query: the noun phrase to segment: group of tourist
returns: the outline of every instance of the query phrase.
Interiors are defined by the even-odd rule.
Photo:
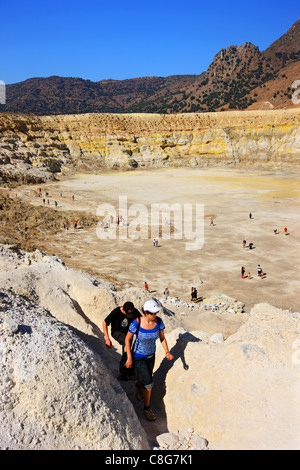
[[[159,338],[165,351],[166,359],[173,360],[174,356],[170,353],[164,333],[165,326],[162,319],[157,316],[161,308],[155,300],[152,299],[145,302],[142,309],[143,315],[137,310],[132,302],[125,302],[123,306],[115,308],[105,319],[102,324],[106,345],[110,349],[112,345],[107,326],[111,325],[111,335],[122,347],[122,354],[119,366],[120,376],[120,380],[128,380],[129,377],[136,375],[136,397],[140,400],[144,399],[144,416],[150,421],[154,421],[156,417],[151,407],[150,401],[153,384],[153,371],[155,362],[156,344],[156,340]]]
[[[50,204],[50,200],[49,197],[51,197],[48,191],[44,191],[44,198],[43,196],[43,192],[41,187],[38,191],[39,197],[43,198],[42,200],[44,205],[46,203],[46,199],[47,197],[47,202],[48,206]],[[54,202],[55,207],[57,207],[59,202],[55,201]],[[72,200],[74,203],[75,199],[75,197],[73,194],[72,196]],[[62,192],[61,191],[59,195],[62,199],[63,195]]]
[[[249,278],[247,279],[251,279],[251,274],[252,273],[248,272],[247,276],[245,276],[245,271],[246,271],[244,266],[242,266],[241,269],[241,277],[242,279],[246,277]],[[264,278],[266,274],[263,271],[262,267],[259,264],[257,268],[258,273],[258,277],[263,278]]]
[[[241,277],[242,279],[245,278],[251,279],[251,275],[250,271],[245,277],[245,271],[246,271],[244,266],[242,266],[241,269]],[[266,273],[264,273],[260,265],[259,264],[257,269],[258,271],[258,277],[263,278],[266,276]],[[253,243],[251,241],[248,245],[249,249],[251,249],[251,251],[254,247]],[[284,230],[285,235],[289,235],[287,227],[285,225]],[[279,233],[277,228],[275,225],[274,229],[274,233],[275,235]],[[246,240],[243,240],[243,248],[245,248],[247,243]],[[249,218],[251,219],[253,218],[252,214],[250,211]]]

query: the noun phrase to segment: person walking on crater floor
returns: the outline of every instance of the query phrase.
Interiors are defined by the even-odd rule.
[[[194,287],[192,287],[191,290],[191,301],[193,301],[193,297]]]
[[[196,302],[197,300],[197,289],[194,287],[192,287],[191,290],[191,300],[192,302]]]
[[[262,277],[262,272],[263,272],[261,267],[262,266],[258,265],[258,277]]]
[[[164,291],[165,300],[167,300],[167,299],[169,295],[169,290],[167,286]]]

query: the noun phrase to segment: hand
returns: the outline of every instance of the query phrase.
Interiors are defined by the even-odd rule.
[[[132,358],[128,358],[125,364],[126,368],[131,368],[133,366],[133,362]]]
[[[174,356],[169,352],[167,353],[166,354],[166,358],[169,360],[173,360],[174,358]]]
[[[109,348],[113,347],[112,346],[111,340],[110,339],[106,339],[106,346]]]

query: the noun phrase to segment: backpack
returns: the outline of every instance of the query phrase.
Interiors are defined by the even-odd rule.
[[[140,326],[140,322],[139,320],[141,319],[137,318],[136,319],[136,320],[138,324],[137,330],[135,334],[136,336],[136,338],[132,345],[131,350],[132,356],[133,358],[133,354],[135,347],[138,343],[137,344],[138,340],[138,334]]]

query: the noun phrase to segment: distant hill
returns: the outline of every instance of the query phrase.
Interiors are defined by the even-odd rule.
[[[104,80],[97,82],[77,78],[53,76],[46,78],[32,78],[19,83],[7,85],[7,105],[0,105],[0,112],[10,112],[40,115],[94,113],[166,113],[171,114],[187,112],[202,112],[241,109],[259,109],[272,108],[279,109],[293,106],[291,99],[291,87],[294,80],[299,79],[300,49],[300,19],[287,32],[262,52],[254,45],[248,42],[240,46],[231,46],[218,52],[207,70],[199,75],[180,75],[165,77],[146,77],[123,80]]]

